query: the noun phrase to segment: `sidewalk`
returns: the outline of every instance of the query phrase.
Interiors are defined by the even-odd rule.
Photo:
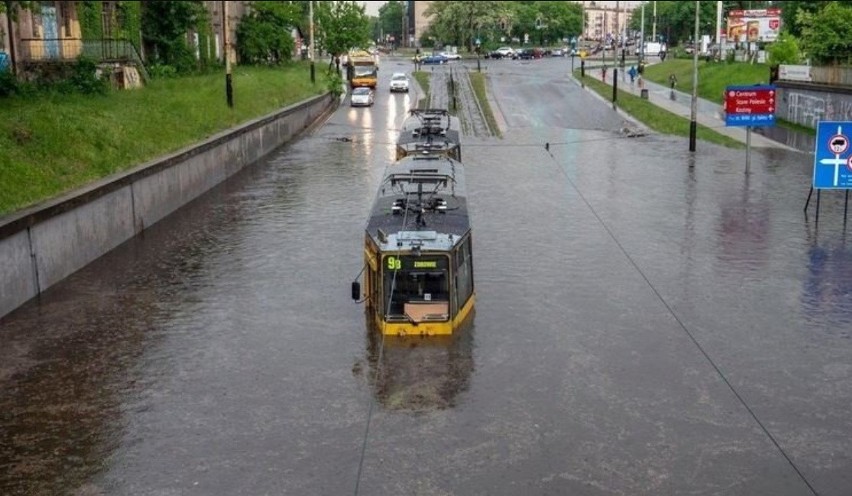
[[[691,95],[677,90],[672,90],[668,87],[642,79],[643,88],[648,89],[648,101],[659,107],[689,120],[691,119]],[[697,123],[738,141],[746,144],[746,127],[726,127],[724,117],[724,111],[723,106],[698,97],[696,119]],[[778,148],[795,151],[795,149],[784,144],[768,138],[752,129],[751,138],[751,146],[757,148]],[[619,67],[618,76],[618,90],[629,92],[637,96],[641,95],[639,79],[631,85],[629,76]],[[585,75],[601,81],[602,77],[600,66],[586,68]],[[612,65],[608,70],[605,84],[612,86]]]

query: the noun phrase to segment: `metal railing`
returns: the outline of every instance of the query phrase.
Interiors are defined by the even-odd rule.
[[[45,39],[40,38],[21,38],[20,44],[21,61],[41,62],[58,61],[73,61],[81,56],[85,56],[101,62],[128,62],[134,64],[146,80],[148,75],[140,56],[135,46],[127,40],[117,39],[84,40],[77,38]]]

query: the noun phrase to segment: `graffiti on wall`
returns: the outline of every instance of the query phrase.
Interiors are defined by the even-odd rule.
[[[817,128],[817,122],[821,120],[842,121],[852,121],[852,95],[833,93],[824,93],[784,88],[778,114],[784,116],[786,120],[813,128]]]

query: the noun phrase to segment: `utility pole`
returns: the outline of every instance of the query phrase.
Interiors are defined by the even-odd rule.
[[[9,37],[9,51],[11,74],[17,75],[16,58],[14,40],[13,24],[12,19],[13,14],[12,7],[12,0],[5,0],[7,23],[8,28],[7,30]]]
[[[691,116],[689,138],[689,152],[695,152],[696,148],[697,118],[697,98],[698,76],[698,55],[697,42],[699,34],[699,17],[700,1],[696,0],[695,5],[695,17],[694,40],[695,43],[693,53],[693,81],[691,105]]]
[[[654,0],[653,3],[653,12],[652,35],[652,41],[657,42],[656,28],[657,22],[657,4],[656,0]],[[670,40],[666,40],[667,45],[669,41]],[[643,5],[644,7],[644,2]]]
[[[314,31],[313,0],[309,0],[309,24],[310,48],[309,52],[310,62],[310,75],[311,83],[315,83],[315,54]]]
[[[645,24],[645,3],[643,2],[641,6],[641,24],[640,35],[641,39],[639,45],[639,50],[638,63],[640,67],[642,63],[644,56],[645,30],[644,32]]]
[[[222,1],[223,21],[223,52],[225,60],[226,74],[226,98],[228,107],[233,108],[233,88],[230,55],[229,33],[228,14],[228,1],[224,0]]]
[[[720,36],[722,15],[723,11],[723,2],[720,0],[717,0],[716,31],[715,41],[717,49],[719,49],[721,54],[721,47],[720,42],[721,44]]]
[[[619,42],[618,38],[620,34],[619,27],[619,1],[617,0],[615,10],[615,27],[614,31],[616,37],[614,41],[614,58],[612,79],[613,83],[612,101],[614,110],[616,106],[617,94],[618,72],[618,52]]]

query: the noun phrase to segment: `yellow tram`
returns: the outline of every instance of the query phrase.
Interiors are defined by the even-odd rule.
[[[461,162],[460,123],[458,117],[450,115],[446,109],[412,109],[403,123],[402,130],[398,139],[396,149],[396,161],[411,155],[427,153],[447,156]]]
[[[468,212],[462,163],[450,157],[426,153],[407,156],[387,167],[370,213],[365,238],[364,294],[358,280],[352,283],[352,298],[365,301],[368,315],[383,334],[399,336],[420,335],[451,335],[473,312],[475,298],[473,272],[471,226]]]

